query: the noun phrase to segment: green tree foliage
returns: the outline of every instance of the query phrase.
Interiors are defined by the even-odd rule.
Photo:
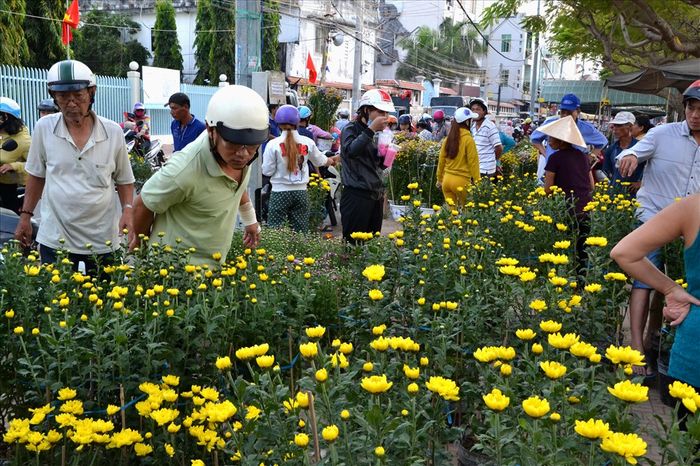
[[[171,0],[158,0],[156,3],[156,21],[154,27],[154,40],[153,49],[154,55],[153,66],[183,71],[183,60],[176,29],[175,10]]]
[[[557,2],[543,2],[544,8],[542,17],[528,17],[525,22],[532,30],[542,32],[547,28],[552,51],[561,58],[571,58],[578,56],[597,61],[609,72],[618,73],[700,56],[700,2],[696,0],[561,0]],[[514,16],[526,0],[499,0],[485,10],[482,20],[485,26],[494,24],[501,18]]]
[[[197,10],[194,47],[195,47],[195,64],[198,70],[194,82],[196,84],[204,85],[211,81],[209,71],[209,54],[214,38],[214,33],[212,32],[213,20],[213,9],[211,0],[199,0],[197,4]]]
[[[231,82],[235,72],[235,9],[233,3],[224,5],[217,1],[207,0],[199,0],[197,8],[195,47],[195,60],[198,71],[194,83],[199,84],[217,84],[220,73],[226,74]]]
[[[140,30],[140,25],[124,14],[92,10],[81,16],[81,21],[86,23],[74,32],[74,40],[71,44],[75,59],[82,61],[96,74],[111,76],[126,76],[129,62],[134,61],[140,64],[145,64],[150,56],[149,52],[137,40],[130,38]]]
[[[25,66],[40,68],[48,68],[54,63],[66,57],[66,51],[61,41],[62,29],[61,22],[66,10],[65,2],[53,0],[32,0],[27,3],[27,15],[53,19],[58,21],[28,17],[24,21],[24,33],[27,41],[29,52],[29,59]]]
[[[235,69],[236,49],[235,18],[236,14],[233,2],[230,5],[222,6],[218,3],[214,4],[213,27],[215,31],[212,46],[209,51],[209,74],[210,80],[213,84],[218,82],[218,78],[221,73],[226,74],[230,81],[234,82]]]
[[[411,37],[405,38],[400,41],[400,45],[408,52],[404,62],[399,65],[396,75],[398,79],[412,80],[417,75],[422,74],[431,77],[439,77],[447,81],[459,81],[474,73],[477,67],[476,57],[483,52],[483,46],[476,32],[467,22],[453,23],[451,19],[447,19],[440,25],[438,31],[423,26]]]
[[[279,0],[264,0],[263,24],[262,65],[262,69],[276,71],[280,70],[280,65],[278,55],[279,44],[278,39],[280,31],[280,25]]]
[[[12,65],[24,65],[29,56],[29,52],[23,29],[25,21],[26,4],[25,0],[0,0],[0,18],[0,36],[1,40],[0,53],[0,63]],[[6,13],[5,11],[14,13]]]

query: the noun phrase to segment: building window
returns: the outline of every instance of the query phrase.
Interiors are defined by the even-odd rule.
[[[501,84],[506,85],[508,84],[509,80],[509,70],[507,69],[502,69],[500,75],[500,80]]]
[[[501,37],[501,52],[510,52],[511,48],[511,34],[502,34]]]
[[[315,41],[315,52],[319,54],[323,54],[324,50],[325,43],[328,39],[328,37],[330,30],[327,26],[316,25],[315,32],[316,32]]]

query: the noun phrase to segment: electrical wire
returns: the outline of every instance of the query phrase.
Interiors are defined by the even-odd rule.
[[[465,9],[461,1],[462,0],[456,0],[471,25],[476,29],[477,33],[481,36],[485,43],[497,53],[504,58],[510,61],[517,62],[525,62],[525,59],[513,59],[506,56],[490,43],[489,41],[483,34],[478,27],[473,21]]]

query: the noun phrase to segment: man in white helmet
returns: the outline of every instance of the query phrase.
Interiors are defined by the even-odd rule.
[[[257,156],[260,145],[268,139],[269,123],[267,103],[254,91],[244,86],[232,85],[220,89],[211,97],[206,114],[206,131],[181,150],[181,156],[172,156],[166,165],[146,182],[135,202],[134,225],[136,236],[131,242],[131,249],[139,245],[139,234],[154,237],[158,242],[196,251],[189,256],[192,263],[216,266],[226,260],[238,214],[246,230],[243,238],[245,245],[254,246],[259,242],[260,227],[257,221],[255,211],[247,193],[251,164]]]
[[[91,109],[96,93],[95,76],[85,64],[74,60],[64,60],[53,65],[48,72],[48,90],[61,112],[40,118],[35,127],[25,169],[28,175],[25,198],[15,236],[25,246],[31,245],[32,227],[30,221],[38,201],[42,198],[40,230],[37,237],[42,261],[48,264],[57,260],[57,249],[67,249],[75,268],[83,261],[89,274],[95,270],[99,262],[108,262],[117,243],[120,229],[131,229],[131,215],[134,178],[125,145],[122,131],[118,124],[99,116]],[[115,186],[120,203],[120,209],[115,206]]]
[[[391,97],[385,90],[376,89],[367,91],[360,100],[356,119],[346,125],[341,134],[341,158],[342,162],[341,179],[344,186],[340,206],[344,240],[355,243],[351,235],[356,232],[374,233],[381,231],[383,217],[384,197],[384,186],[382,175],[384,168],[384,158],[380,156],[374,136],[376,132],[384,130],[387,125],[387,114],[395,111]]]

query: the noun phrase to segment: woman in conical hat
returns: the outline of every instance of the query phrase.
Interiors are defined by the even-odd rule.
[[[570,205],[573,222],[573,226],[577,231],[577,243],[576,248],[579,273],[585,268],[586,254],[584,248],[584,242],[590,231],[589,214],[583,210],[592,199],[592,195],[595,184],[588,156],[573,146],[587,146],[572,116],[567,116],[540,128],[538,130],[549,136],[548,143],[556,152],[551,154],[546,164],[544,189],[549,194],[554,192],[554,185],[563,191]]]

